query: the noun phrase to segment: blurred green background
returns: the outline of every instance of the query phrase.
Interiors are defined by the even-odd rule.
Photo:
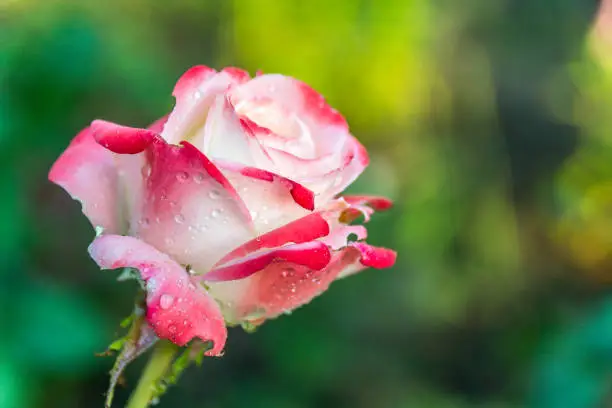
[[[370,243],[397,249],[400,259],[393,270],[369,271],[333,285],[328,293],[289,316],[267,323],[252,336],[233,328],[223,359],[208,359],[200,369],[192,368],[162,400],[159,407],[254,407],[579,408],[612,407],[612,7],[585,0],[263,0],[107,1],[0,0],[0,408],[57,407],[101,407],[112,359],[93,356],[111,342],[119,330],[118,322],[131,312],[135,284],[116,282],[116,274],[100,272],[85,251],[94,234],[78,205],[46,179],[49,168],[77,132],[96,117],[134,126],[145,126],[172,108],[171,87],[184,70],[198,63],[220,68],[227,65],[292,75],[314,86],[347,117],[354,133],[369,149],[373,163],[350,191],[388,195],[397,202],[394,209],[369,223]],[[127,370],[127,388],[118,388],[116,406],[122,406],[143,365],[140,360]]]

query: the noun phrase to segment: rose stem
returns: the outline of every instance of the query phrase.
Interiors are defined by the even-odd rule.
[[[142,375],[136,388],[132,394],[126,408],[144,408],[148,407],[156,389],[156,385],[164,376],[167,372],[169,367],[173,360],[174,356],[179,348],[174,344],[165,340],[161,340],[155,347],[148,363]]]

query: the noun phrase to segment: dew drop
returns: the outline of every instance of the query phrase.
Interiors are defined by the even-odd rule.
[[[199,90],[195,92],[194,97],[197,101],[198,100],[200,99],[202,95],[200,91]]]
[[[140,220],[139,223],[142,227],[148,227],[150,223],[150,221],[149,219],[145,217]]]
[[[218,199],[220,197],[220,193],[216,190],[211,190],[209,193],[209,197],[212,199]]]
[[[199,184],[201,184],[205,179],[205,177],[203,173],[196,173],[194,176],[194,181]]]
[[[144,178],[146,178],[150,176],[151,172],[151,167],[147,165],[146,165],[142,167],[142,171],[141,173]]]
[[[188,173],[183,171],[177,173],[176,177],[179,182],[185,182],[189,177]]]
[[[174,298],[172,295],[168,294],[162,294],[160,298],[160,307],[163,309],[169,309],[172,305],[174,302]]]
[[[170,324],[168,327],[168,331],[173,334],[177,332],[177,328],[174,324]]]
[[[220,214],[220,210],[216,209],[213,209],[211,213],[211,215],[213,218],[217,218]]]
[[[177,224],[181,224],[185,222],[185,217],[181,214],[176,214],[174,217],[174,219]]]
[[[259,214],[255,211],[250,211],[250,215],[252,219],[256,219],[258,215]]]

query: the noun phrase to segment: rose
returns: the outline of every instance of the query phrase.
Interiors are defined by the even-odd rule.
[[[146,287],[147,321],[158,336],[182,346],[195,337],[215,343],[210,355],[220,354],[226,340],[226,322],[258,324],[310,301],[328,287],[332,281],[368,267],[385,268],[395,263],[395,252],[365,244],[366,228],[348,224],[363,213],[366,221],[374,210],[384,210],[392,204],[386,198],[362,196],[335,197],[360,174],[368,163],[367,152],[350,133],[344,119],[314,90],[302,82],[280,75],[259,75],[252,79],[245,71],[230,67],[218,72],[200,65],[187,71],[178,81],[173,92],[177,102],[171,114],[146,129],[130,128],[98,120],[77,135],[52,168],[48,177],[81,202],[84,212],[98,232],[89,252],[102,269],[135,268]]]

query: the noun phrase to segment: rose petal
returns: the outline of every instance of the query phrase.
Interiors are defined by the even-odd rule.
[[[207,119],[208,112],[217,95],[223,94],[231,85],[240,83],[248,79],[248,75],[240,74],[238,70],[227,69],[218,73],[209,67],[201,66],[196,66],[187,71],[178,81],[173,92],[176,99],[176,104],[167,122],[161,135],[168,143],[177,144],[182,140],[190,140],[197,137],[199,133],[203,131],[204,125]]]
[[[148,128],[149,130],[158,134],[161,134],[166,123],[169,115],[166,115],[151,124]]]
[[[114,153],[123,154],[136,154],[145,150],[157,136],[156,132],[146,129],[134,128],[119,125],[103,120],[96,120],[91,123],[91,128],[94,139],[101,145]]]
[[[384,248],[378,248],[362,243],[351,243],[350,245],[332,253],[331,261],[324,268],[317,270],[289,262],[277,262],[271,263],[264,269],[243,280],[227,282],[210,283],[211,294],[221,303],[227,321],[238,322],[245,320],[259,322],[290,311],[309,302],[316,296],[324,292],[335,279],[353,274],[370,266],[380,268],[392,266],[395,259],[395,252]]]
[[[180,346],[185,345],[195,337],[215,343],[213,348],[206,353],[210,355],[219,355],[222,351],[227,337],[227,333],[223,318],[217,305],[203,288],[194,284],[185,270],[166,255],[136,238],[116,235],[105,235],[96,238],[89,248],[90,255],[102,269],[111,269],[128,267],[138,269],[142,278],[146,283],[147,320],[159,337],[168,339]]]
[[[121,205],[121,197],[119,193],[117,168],[112,153],[95,142],[90,128],[86,128],[78,134],[54,164],[49,173],[49,180],[59,185],[75,199],[81,202],[83,211],[94,227],[103,229],[106,233],[119,233],[125,229],[126,222],[118,210]]]
[[[150,153],[150,173],[146,181],[142,218],[138,224],[139,228],[135,230],[136,235],[172,256],[181,263],[192,265],[195,271],[206,271],[226,253],[255,236],[247,209],[235,190],[219,170],[199,150],[185,142],[182,147],[172,146],[162,142],[153,144]]]
[[[222,160],[234,162],[249,166],[254,165],[256,161],[269,161],[257,140],[248,133],[244,128],[235,112],[233,107],[225,96],[218,96],[212,104],[203,132],[193,141],[196,146],[201,147],[201,150],[215,161]]]
[[[147,161],[145,167],[136,172],[140,179],[144,177],[143,194],[140,211],[133,211],[130,228],[131,235],[137,236],[182,263],[192,265],[195,270],[206,271],[230,250],[254,237],[250,216],[246,207],[233,187],[217,167],[195,147],[184,141],[181,146],[170,145],[157,135],[148,133],[149,146],[145,146]],[[143,133],[106,122],[95,121],[101,138],[109,148],[127,145],[132,146],[138,144],[130,142],[130,136],[140,140]],[[215,235],[214,241],[208,238]]]
[[[249,210],[256,229],[260,235],[302,217],[308,214],[308,210],[314,209],[314,193],[298,183],[267,171],[225,162],[217,162],[218,166],[236,189]]]
[[[260,250],[266,248],[270,249],[282,246],[289,243],[299,244],[312,241],[327,236],[330,230],[328,222],[318,213],[312,213],[260,236],[244,244],[222,258],[216,265],[220,265]]]
[[[345,195],[341,197],[348,203],[352,205],[366,205],[377,211],[384,211],[390,209],[393,205],[393,201],[385,197],[380,196],[360,195]]]
[[[278,74],[265,74],[256,77],[237,88],[231,90],[232,100],[234,102],[256,98],[268,98],[279,101],[288,111],[305,118],[309,126],[324,127],[336,127],[346,132],[348,128],[346,121],[339,112],[329,106],[322,96],[305,83],[296,79]]]
[[[320,240],[325,243],[334,250],[338,250],[345,247],[349,245],[349,239],[351,235],[355,235],[355,240],[358,241],[363,240],[367,238],[367,231],[365,227],[361,225],[343,225],[335,228],[331,231],[329,235]]]
[[[289,263],[307,267],[314,270],[319,270],[325,267],[330,261],[330,252],[327,246],[321,242],[314,241],[305,243],[290,245],[268,250],[262,250],[248,255],[216,267],[201,278],[206,281],[214,282],[235,280],[247,278],[255,273],[264,269],[273,264],[280,263]]]

